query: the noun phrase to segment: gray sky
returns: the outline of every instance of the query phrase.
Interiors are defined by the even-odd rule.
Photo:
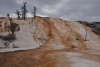
[[[16,10],[21,10],[20,8],[23,2],[23,1],[27,1],[27,8],[29,12],[28,11],[28,16],[32,16],[31,13],[33,6],[36,6],[37,7],[37,11],[38,15],[42,16],[46,16],[60,18],[68,20],[79,21],[77,20],[90,21],[100,21],[100,0],[0,0],[0,16],[6,16],[6,12],[7,13],[13,14],[11,15],[15,17],[16,16],[15,13]]]

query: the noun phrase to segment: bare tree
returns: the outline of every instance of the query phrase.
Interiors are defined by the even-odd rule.
[[[8,13],[7,12],[7,17],[10,18],[10,14]]]
[[[19,10],[16,10],[17,18],[20,18],[21,14]]]
[[[11,18],[9,13],[8,12],[7,16],[10,22],[10,26],[7,27],[7,31],[9,32],[6,36],[2,36],[2,39],[8,41],[12,41],[16,39],[16,35],[15,32],[20,30],[20,28],[18,24],[14,23],[12,18]],[[11,33],[10,34],[10,32],[11,32]]]
[[[76,40],[79,40],[79,35],[77,33],[77,37]]]
[[[23,2],[23,4],[21,8],[22,12],[22,17],[25,21],[26,18],[26,15],[28,11],[26,7],[27,2]]]
[[[15,32],[20,30],[20,28],[18,24],[14,23],[12,18],[9,18],[10,22],[10,26],[8,26],[8,28],[9,34],[6,36],[5,36],[4,40],[10,41],[11,40],[15,40],[16,39],[16,35]],[[11,33],[10,34],[10,32],[11,32]]]
[[[87,41],[87,26],[86,29],[85,41]]]
[[[18,24],[14,23],[13,24],[13,20],[11,18],[10,29],[12,33],[10,34],[14,35],[15,31],[19,29],[20,28]]]
[[[36,19],[36,15],[37,9],[35,5],[33,8],[32,14],[33,12],[34,18],[35,19]]]

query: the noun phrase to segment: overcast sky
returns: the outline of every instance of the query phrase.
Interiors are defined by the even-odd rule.
[[[11,16],[16,16],[15,13],[16,10],[21,10],[20,8],[23,2],[23,1],[27,1],[27,8],[29,12],[28,11],[28,16],[32,16],[31,13],[33,6],[36,6],[37,7],[37,11],[38,15],[43,16],[47,16],[51,17],[62,18],[68,20],[79,21],[77,20],[88,21],[100,21],[100,0],[0,0],[0,16],[6,16],[6,13],[9,13],[13,15]]]

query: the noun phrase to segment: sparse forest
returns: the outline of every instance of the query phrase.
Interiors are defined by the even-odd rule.
[[[9,46],[9,42],[15,41],[17,39],[16,35],[17,33],[16,32],[20,31],[20,25],[14,22],[14,21],[11,14],[9,13],[6,14],[6,15],[10,25],[9,24],[6,28],[6,32],[8,32],[8,34],[6,35],[0,35],[0,39],[5,41],[4,44],[6,47]],[[20,8],[22,10],[16,10],[15,13],[17,17],[18,20],[23,19],[21,20],[26,20],[28,11],[27,6],[27,2],[23,2]],[[32,22],[35,18],[36,20],[36,15],[37,9],[35,5],[32,10],[33,17],[32,20]],[[15,44],[13,44],[13,47],[15,47]],[[3,21],[0,21],[0,25],[2,22]],[[7,25],[7,24],[6,23],[6,25]],[[2,25],[1,24],[1,26],[2,26]],[[1,46],[1,48],[2,48],[2,47]]]

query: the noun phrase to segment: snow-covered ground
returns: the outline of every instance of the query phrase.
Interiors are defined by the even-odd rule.
[[[16,32],[16,37],[18,38],[14,41],[8,44],[10,45],[6,47],[3,40],[0,40],[0,52],[6,51],[10,51],[13,50],[11,51],[15,50],[14,51],[19,49],[20,51],[21,49],[21,48],[28,49],[33,48],[31,49],[39,47],[41,45],[46,45],[44,46],[48,45],[47,50],[50,47],[54,49],[65,49],[65,48],[73,46],[73,45],[78,48],[81,49],[87,48],[92,49],[98,49],[99,51],[100,45],[100,39],[98,35],[94,34],[90,28],[83,25],[77,22],[66,21],[58,19],[47,19],[46,22],[43,18],[39,18],[35,20],[33,24],[30,19],[23,21],[25,20],[14,20],[14,22],[19,24],[21,29],[20,30],[19,32]],[[84,41],[86,34],[86,27],[87,29],[87,41]],[[13,44],[14,45],[18,47],[20,48],[14,48],[13,49]],[[7,35],[7,33],[0,33],[1,36],[1,34],[3,35]],[[75,38],[79,37],[80,39],[78,40]],[[48,37],[48,33],[52,35],[51,36],[49,35]],[[48,21],[50,20],[51,22]]]
[[[28,52],[26,51],[25,54],[27,53],[27,56],[25,56],[21,55],[18,57],[22,56],[23,57],[30,58],[31,56],[28,56],[29,55],[32,55],[32,57],[31,60],[36,53],[35,61],[39,59],[44,61],[45,60],[49,58],[48,57],[45,56],[52,56],[52,57],[54,61],[56,58],[59,62],[58,63],[59,66],[57,67],[67,67],[68,64],[68,67],[100,67],[100,57],[97,56],[100,56],[100,40],[98,36],[92,32],[90,28],[87,27],[88,33],[87,31],[88,36],[87,37],[87,41],[85,41],[83,40],[86,34],[86,27],[84,25],[80,24],[77,22],[74,23],[74,22],[67,23],[67,22],[64,23],[58,20],[53,20],[54,22],[51,26],[50,25],[51,24],[45,24],[50,22],[40,20],[36,22],[36,27],[28,23],[29,21],[24,22],[23,20],[17,20],[16,23],[19,22],[20,26],[20,31],[15,33],[17,34],[16,35],[17,39],[9,44],[10,45],[6,47],[4,44],[6,42],[0,39],[0,52],[7,52],[20,50],[27,50],[32,49],[39,48],[39,46],[41,51],[42,50],[41,52],[38,51],[33,54],[29,54],[30,52],[30,51]],[[95,49],[96,50],[81,50],[77,48],[78,50],[73,49],[71,48],[69,49],[68,50],[66,45],[70,45],[69,44],[77,46],[78,45],[82,44],[91,49]],[[48,36],[48,30],[51,29],[50,31],[52,35],[53,32],[54,33],[50,39]],[[78,40],[74,39],[78,36],[76,34],[77,32],[80,36],[80,40]],[[0,35],[7,35],[8,33],[6,32],[4,33],[0,33]],[[13,55],[17,57],[16,54],[16,52],[11,52],[15,54]],[[13,45],[17,46],[19,48],[14,48]],[[51,61],[52,59],[50,58],[51,59],[46,61],[53,62]],[[34,53],[34,49],[33,51],[30,53]],[[41,43],[42,47],[40,47],[40,45]],[[40,54],[41,54],[41,56],[37,56]],[[99,49],[98,52],[96,49]],[[17,53],[17,54],[21,54],[22,53]],[[17,61],[21,61],[21,62],[23,61],[19,60]],[[49,26],[51,27],[49,29]],[[45,36],[45,37],[43,36],[44,34]],[[2,58],[1,56],[0,60]],[[41,64],[40,67],[42,67]],[[33,35],[35,34],[36,36]],[[84,47],[79,47],[82,48]],[[39,63],[38,61],[36,62]],[[40,64],[35,64],[38,65]],[[43,56],[42,54],[43,52]],[[8,56],[7,58],[9,58]],[[24,60],[23,58],[22,60]],[[54,36],[56,37],[53,37]],[[43,41],[45,42],[42,42]],[[81,42],[83,43],[80,43]],[[1,54],[2,56],[2,53]],[[4,59],[5,61],[5,58]],[[33,60],[34,62],[34,59]],[[33,65],[33,62],[32,63]]]
[[[63,45],[57,44],[52,44],[52,47],[55,49],[64,49],[65,47]]]
[[[68,52],[67,54],[66,52],[66,57],[68,57],[70,61],[74,62],[70,65],[73,67],[100,67],[100,62],[99,62],[92,60],[80,57],[81,56],[85,55],[84,54],[72,52]],[[99,56],[100,56],[100,55],[97,54],[94,54]],[[98,52],[99,54],[100,54],[100,52]],[[95,51],[94,53],[96,53]],[[94,57],[93,56],[93,58],[94,58]]]
[[[100,47],[100,37],[94,33],[91,29],[92,28],[86,27],[86,26],[81,24],[77,22],[73,22],[75,23],[71,22],[70,24],[71,28],[82,36],[85,41],[85,36],[87,41],[83,42],[86,44],[87,48],[92,49],[98,49],[99,51]],[[86,35],[86,30],[87,32],[87,38]]]
[[[71,58],[71,60],[75,62],[74,63],[72,66],[73,67],[100,67],[100,62],[98,62],[86,59],[78,58]]]
[[[5,47],[4,42],[6,41],[0,40],[0,47],[2,47],[0,50],[0,52],[12,51],[19,50],[24,50],[31,49],[39,47],[39,42],[36,42],[33,37],[33,34],[34,30],[31,26],[30,28],[30,25],[20,25],[20,31],[15,33],[17,34],[16,35],[17,39],[14,41],[10,43],[9,42],[9,46]],[[13,44],[18,47],[19,48],[13,48]],[[7,33],[2,33],[2,35],[7,35]]]

